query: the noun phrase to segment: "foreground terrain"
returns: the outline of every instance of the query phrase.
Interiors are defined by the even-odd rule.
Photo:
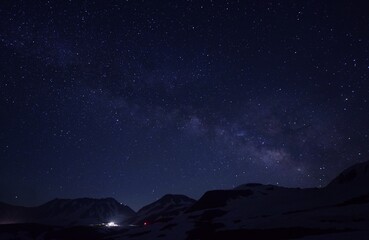
[[[342,173],[324,188],[315,189],[286,188],[272,185],[246,184],[230,190],[216,190],[207,192],[197,201],[182,195],[167,195],[157,201],[142,208],[136,213],[127,206],[119,203],[112,199],[95,199],[55,200],[35,208],[28,208],[13,206],[6,204],[0,204],[0,239],[180,239],[297,239],[368,239],[369,231],[369,162],[365,162],[353,166]],[[119,226],[110,226],[105,223],[115,220]]]

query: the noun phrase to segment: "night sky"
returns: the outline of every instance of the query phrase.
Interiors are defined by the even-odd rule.
[[[365,1],[200,1],[74,1],[0,1],[0,201],[29,206],[34,206],[55,198],[112,197],[136,209],[168,193],[180,193],[197,199],[207,190],[229,188],[245,183],[254,182],[292,187],[322,187],[346,167],[369,158],[369,3]]]

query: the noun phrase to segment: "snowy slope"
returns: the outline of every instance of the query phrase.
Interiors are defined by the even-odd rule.
[[[47,236],[64,236],[68,233],[68,237],[57,239],[81,239],[78,234],[84,233],[90,239],[105,239],[135,239],[139,240],[148,239],[290,239],[368,239],[369,233],[369,161],[354,166],[344,171],[325,188],[300,189],[258,184],[247,184],[228,190],[217,190],[206,192],[197,202],[184,196],[168,195],[141,209],[133,219],[137,224],[145,220],[150,220],[148,225],[102,232],[95,229],[68,229],[60,230],[41,228],[38,239],[54,239]],[[81,213],[92,212],[93,219],[111,216],[103,210],[99,210],[87,201],[82,204],[82,210],[74,211],[71,206],[79,205],[71,202],[56,201],[43,205],[44,209],[63,209],[60,219],[64,219],[67,214],[70,219],[76,214],[76,219],[81,219]],[[27,234],[37,228],[21,231],[17,227],[2,234]],[[51,216],[59,216],[58,210]],[[14,211],[18,214],[23,211]],[[1,238],[1,225],[0,227],[0,240]]]
[[[165,221],[169,219],[182,213],[195,203],[196,201],[184,195],[179,195],[167,194],[158,200],[140,209],[132,220],[131,223],[138,225],[143,225],[145,221],[148,223],[152,223],[156,221]]]
[[[87,225],[113,221],[118,222],[122,222],[134,216],[135,212],[127,206],[121,204],[112,198],[99,199],[83,198],[78,199],[56,199],[37,207],[32,207],[28,208],[8,205],[9,204],[0,204],[0,222],[5,223],[40,223],[44,224],[69,226],[74,225]]]
[[[367,188],[367,183],[369,183],[369,161],[361,163],[360,163],[348,168],[345,170],[334,179],[330,182],[326,188],[339,188],[343,189],[346,188],[350,188],[349,192],[356,192],[365,191],[369,188]]]
[[[255,239],[288,239],[297,238],[318,239],[322,236],[331,236],[335,239],[342,235],[346,237],[352,236],[356,239],[367,239],[369,227],[369,192],[368,169],[369,161],[354,166],[346,170],[330,183],[327,187],[319,189],[310,189],[288,188],[269,185],[253,184],[246,184],[230,190],[220,190],[210,191],[206,193],[184,213],[167,222],[161,223],[156,223],[146,227],[133,229],[115,239],[153,239],[157,238],[164,239],[244,239],[248,238]]]

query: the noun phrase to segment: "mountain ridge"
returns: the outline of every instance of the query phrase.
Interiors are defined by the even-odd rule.
[[[13,205],[5,203],[0,204],[0,210],[2,214],[0,218],[0,223],[21,223],[28,222],[55,225],[83,225],[98,224],[102,222],[108,222],[113,220],[117,222],[123,222],[135,215],[135,212],[129,207],[120,203],[116,200],[112,198],[103,198],[99,199],[91,198],[63,199],[57,198],[35,207],[26,207]]]
[[[116,240],[125,240],[133,237],[137,240],[152,239],[211,239],[254,239],[267,236],[271,239],[288,239],[298,237],[308,237],[307,239],[323,239],[326,235],[330,239],[338,239],[342,236],[348,236],[354,239],[367,239],[369,222],[369,189],[367,185],[369,173],[369,161],[352,165],[345,169],[326,186],[321,188],[291,188],[253,183],[243,184],[231,189],[206,191],[197,201],[184,195],[174,194],[168,194],[153,202],[143,207],[137,212],[126,218],[126,224],[122,230],[116,229],[83,229],[75,230],[78,234],[80,230],[88,234],[98,231],[102,239],[108,238]],[[93,214],[89,215],[90,211],[83,211],[87,214],[84,219],[90,220],[100,216],[99,211],[106,212],[105,208],[123,206],[113,198],[96,199],[82,198],[78,200],[68,199],[54,199],[38,207],[51,214],[48,219],[58,217],[49,208],[58,209],[62,212],[76,212],[75,208],[93,208]],[[44,225],[42,233],[62,234],[64,230],[51,230]],[[14,211],[14,216],[21,217],[22,210],[31,212],[33,208],[21,207],[20,212]],[[0,213],[2,206],[17,210],[17,206],[0,203]],[[108,216],[102,215],[106,221],[114,220]],[[70,223],[70,226],[76,226],[82,222]],[[10,231],[16,231],[17,227],[12,227]],[[51,220],[45,224],[51,224]],[[3,227],[4,230],[11,227]]]

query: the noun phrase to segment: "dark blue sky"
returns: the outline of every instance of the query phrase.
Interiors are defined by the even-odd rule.
[[[37,205],[53,198],[100,197],[113,197],[136,209],[168,193],[181,193],[196,198],[209,189],[230,188],[248,182],[258,182],[297,187],[322,187],[344,168],[352,164],[368,159],[369,85],[368,81],[369,67],[369,4],[365,1],[145,1],[71,1],[53,2],[7,1],[0,2],[0,127],[0,200],[14,204]]]

